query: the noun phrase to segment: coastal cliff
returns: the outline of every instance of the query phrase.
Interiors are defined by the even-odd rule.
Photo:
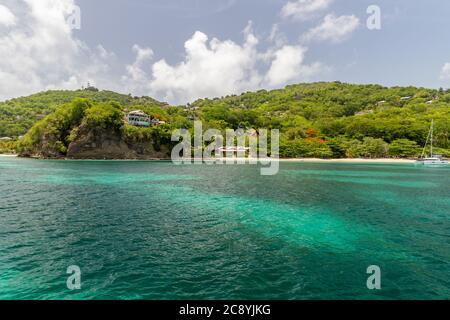
[[[143,139],[137,142],[130,141],[119,132],[113,130],[92,128],[87,125],[81,125],[78,129],[79,131],[76,139],[69,144],[66,157],[70,159],[128,159],[145,160],[170,158],[170,151],[167,146],[160,146],[155,149],[156,143],[151,139]]]
[[[19,149],[19,156],[50,159],[132,159],[140,160],[161,159],[170,158],[170,140],[164,139],[159,128],[133,128],[123,122],[123,113],[119,105],[112,103],[93,105],[87,100],[80,99],[62,107],[35,125],[21,141]]]

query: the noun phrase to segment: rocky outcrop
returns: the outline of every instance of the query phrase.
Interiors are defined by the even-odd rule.
[[[44,159],[79,159],[108,160],[118,159],[119,160],[145,160],[170,159],[170,146],[160,145],[149,139],[142,139],[139,141],[128,141],[121,132],[113,129],[93,128],[83,124],[77,128],[77,134],[67,148],[53,137],[42,137],[40,142],[36,147],[31,150],[22,151],[19,155],[23,157],[28,157]]]
[[[76,137],[69,145],[66,157],[70,159],[134,159],[139,160],[162,159],[170,159],[170,151],[167,146],[163,146],[156,148],[154,141],[149,140],[145,141],[132,142],[127,140],[121,133],[112,129],[91,128],[85,124],[80,126]]]

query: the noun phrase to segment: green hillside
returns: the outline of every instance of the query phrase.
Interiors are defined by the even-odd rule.
[[[151,138],[152,143],[166,143],[171,131],[176,128],[192,128],[194,119],[202,120],[205,129],[214,128],[223,130],[227,128],[276,128],[281,130],[280,152],[282,157],[313,157],[332,158],[355,157],[413,157],[421,154],[421,147],[425,142],[431,121],[435,119],[435,144],[438,152],[450,156],[450,91],[410,87],[396,87],[388,88],[377,85],[356,85],[333,82],[292,85],[280,90],[251,92],[236,96],[199,100],[185,107],[169,106],[147,97],[141,98],[128,96],[106,91],[79,90],[75,91],[50,91],[27,97],[15,99],[0,104],[0,136],[15,136],[23,134],[39,119],[50,113],[50,117],[38,122],[25,139],[29,144],[39,140],[37,135],[46,136],[46,132],[63,131],[63,136],[53,135],[63,154],[68,146],[70,133],[82,119],[78,119],[73,123],[64,118],[71,106],[70,102],[77,98],[87,98],[90,105],[86,110],[96,107],[96,114],[102,116],[101,110],[109,107],[111,100],[121,112],[127,109],[142,109],[153,117],[166,121],[167,125],[146,129],[141,129],[121,124],[118,129],[127,141],[143,141]],[[67,128],[59,128],[59,123],[66,123]],[[104,123],[102,119],[96,119],[97,123]],[[58,107],[58,114],[52,113]]]
[[[292,85],[280,90],[251,92],[236,96],[230,96],[219,99],[197,101],[193,105],[199,108],[199,117],[214,127],[230,127],[235,128],[239,125],[247,127],[262,128],[278,128],[282,131],[281,154],[286,157],[380,157],[384,156],[407,157],[420,154],[421,146],[425,143],[431,120],[435,120],[436,126],[435,133],[436,145],[441,153],[449,155],[450,111],[450,93],[445,91],[411,87],[398,87],[388,88],[377,85],[355,85],[333,82]]]
[[[125,107],[131,107],[134,105],[143,105],[151,107],[163,106],[164,104],[148,97],[134,97],[117,93],[110,91],[100,91],[92,87],[87,89],[71,91],[65,90],[41,92],[30,96],[17,98],[5,101],[0,103],[0,137],[16,137],[25,134],[36,122],[52,112],[59,106],[79,98],[83,98],[88,99],[93,102],[103,102],[114,101]]]

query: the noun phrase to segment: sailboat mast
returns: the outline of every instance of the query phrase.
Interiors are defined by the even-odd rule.
[[[434,129],[434,119],[432,120],[431,129],[431,155],[429,156],[433,157],[433,141],[434,135],[433,137]]]

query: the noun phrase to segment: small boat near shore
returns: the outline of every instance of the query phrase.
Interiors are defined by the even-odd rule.
[[[436,155],[433,153],[434,131],[434,119],[431,124],[431,127],[427,137],[427,140],[423,150],[422,155],[420,159],[415,162],[419,164],[426,166],[445,166],[449,165],[449,161],[444,159],[441,155]],[[426,151],[429,141],[430,143],[430,154],[426,156]]]
[[[442,158],[441,156],[437,155],[433,155],[432,157],[428,157],[421,159],[418,160],[417,163],[420,164],[427,166],[445,166],[449,165],[449,161]]]

